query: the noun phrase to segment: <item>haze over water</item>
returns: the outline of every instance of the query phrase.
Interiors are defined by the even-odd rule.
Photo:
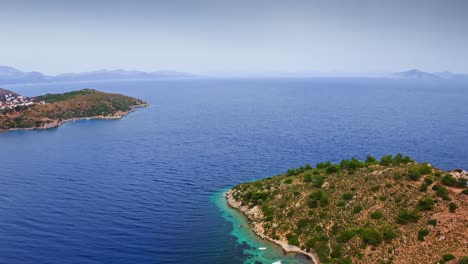
[[[400,152],[419,161],[428,161],[441,169],[468,168],[468,132],[467,83],[438,80],[420,81],[372,79],[198,79],[193,80],[139,81],[34,85],[5,87],[28,96],[86,88],[126,94],[140,98],[150,103],[151,107],[138,110],[122,120],[94,120],[69,123],[59,128],[45,131],[19,131],[0,134],[0,263],[238,263],[253,257],[246,254],[247,244],[238,245],[236,237],[231,234],[234,226],[223,217],[215,201],[220,192],[239,183],[282,173],[291,167],[331,160],[335,162],[352,157],[364,158],[368,153],[377,157]]]

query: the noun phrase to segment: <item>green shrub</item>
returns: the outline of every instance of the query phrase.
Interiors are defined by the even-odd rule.
[[[418,231],[418,240],[423,241],[424,241],[424,237],[428,235],[429,235],[429,230],[425,229],[422,229]]]
[[[372,213],[371,214],[371,218],[374,219],[379,219],[383,217],[383,213],[380,211],[376,211]]]
[[[414,160],[409,156],[405,156],[403,160],[403,163],[406,163],[404,164],[414,162]]]
[[[379,186],[373,186],[373,188],[372,186],[370,190],[373,192],[377,192],[380,188]]]
[[[342,197],[343,200],[352,200],[354,196],[352,193],[348,192],[347,192],[343,194]]]
[[[374,165],[379,163],[377,159],[374,157],[370,155],[367,155],[365,162],[367,166]]]
[[[342,200],[339,201],[335,204],[339,207],[342,207],[346,205],[346,202]]]
[[[330,256],[332,258],[340,258],[342,255],[342,246],[339,244],[335,244],[334,246],[333,244],[332,250]]]
[[[311,182],[312,180],[312,175],[310,173],[306,173],[305,172],[303,181],[306,182]]]
[[[340,169],[341,168],[337,165],[332,165],[330,166],[326,169],[326,171],[329,175],[330,174],[338,172]]]
[[[418,181],[420,179],[421,175],[420,170],[417,168],[410,168],[408,171],[408,178],[413,181]]]
[[[343,243],[347,242],[359,233],[359,230],[357,229],[350,228],[343,230],[339,236],[338,237],[338,241]]]
[[[468,180],[465,178],[459,178],[458,177],[456,186],[459,187],[463,188],[467,187],[467,184]]]
[[[332,165],[333,164],[329,161],[325,162],[323,162],[316,164],[316,168],[321,169],[327,168],[328,167]]]
[[[300,241],[299,243],[298,236],[295,234],[289,233],[286,235],[287,241],[288,239],[288,244],[295,246],[300,246]]]
[[[290,176],[295,176],[300,174],[304,172],[306,169],[305,167],[301,166],[301,167],[294,169],[295,168],[289,169],[288,168],[287,175]]]
[[[450,199],[448,189],[441,185],[437,184],[433,186],[432,189],[436,191],[436,195],[443,198],[445,200],[449,201]]]
[[[366,244],[376,246],[378,245],[382,242],[383,238],[382,239],[382,234],[376,230],[372,228],[368,229],[366,229],[362,230],[361,234],[363,242]]]
[[[418,169],[421,175],[426,175],[431,173],[432,172],[432,168],[426,163],[423,164],[418,167]]]
[[[343,169],[348,169],[352,171],[354,171],[358,169],[366,166],[366,164],[361,162],[356,158],[352,158],[351,160],[342,160],[340,163],[340,168]]]
[[[424,183],[419,187],[419,191],[422,192],[426,192],[427,190],[428,185],[425,183]]]
[[[266,206],[262,206],[262,208],[261,209],[265,218],[265,221],[271,221],[273,220],[274,210],[271,208]]]
[[[305,169],[308,170],[312,170],[313,169],[311,165],[307,163],[305,166]]]
[[[449,261],[456,258],[455,257],[455,256],[451,254],[446,254],[443,256],[443,260],[445,261]]]
[[[436,226],[437,224],[437,220],[433,219],[430,219],[426,222],[430,225]]]
[[[363,209],[364,208],[360,205],[355,205],[353,209],[353,213],[358,214],[356,213],[360,213]]]
[[[447,186],[457,186],[457,181],[451,174],[447,174],[442,178],[441,183]]]
[[[420,199],[418,204],[419,204],[418,208],[423,211],[429,211],[433,209],[435,204],[433,199],[429,197],[425,197],[427,198]]]
[[[397,237],[397,232],[395,228],[390,226],[385,226],[383,229],[383,239],[387,242],[389,242]]]
[[[298,222],[297,227],[300,229],[304,228],[308,225],[309,221],[308,219],[300,219]]]
[[[420,217],[417,211],[414,210],[412,211],[404,209],[405,210],[400,211],[396,218],[397,223],[401,224],[405,224],[414,223],[418,221]]]
[[[396,174],[392,177],[396,180],[399,180],[403,177],[401,173],[394,173]]]
[[[402,157],[404,156],[400,153],[398,153],[393,159],[393,164],[396,165],[404,164],[406,163],[413,162],[413,160],[408,156]]]
[[[404,159],[402,154],[400,153],[398,153],[393,159],[393,164],[396,165],[401,165],[399,164],[403,163],[403,161]]]
[[[468,195],[468,189],[464,189],[461,193],[461,194]]]
[[[425,177],[424,182],[428,185],[432,184],[433,183],[433,179],[430,177]]]
[[[323,176],[318,175],[314,175],[312,179],[312,183],[314,187],[318,188],[322,188],[321,187],[323,184],[325,180],[325,177]]]
[[[460,259],[458,262],[458,264],[468,264],[468,256],[465,256],[461,258]]]
[[[458,207],[455,203],[451,202],[449,205],[449,211],[452,213],[454,213]]]
[[[315,208],[319,205],[322,207],[326,207],[329,203],[329,197],[327,193],[321,190],[317,190],[317,191],[312,192],[310,196],[309,197],[309,207],[314,208]]]
[[[248,192],[247,195],[248,197],[250,193],[250,198],[246,200],[250,200],[254,205],[258,204],[258,202],[259,200],[264,201],[266,201],[269,195],[269,193],[267,192],[254,192],[252,193]]]
[[[288,184],[292,184],[293,180],[294,179],[289,178],[283,181],[285,182],[283,183]]]
[[[380,165],[385,166],[389,166],[393,164],[393,160],[392,155],[386,155],[381,158]]]

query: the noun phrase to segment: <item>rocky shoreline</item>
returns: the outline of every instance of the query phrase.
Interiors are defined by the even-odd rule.
[[[90,120],[95,119],[106,120],[121,119],[127,115],[132,112],[137,108],[146,107],[149,105],[147,104],[144,104],[140,105],[132,106],[131,110],[127,111],[118,111],[112,115],[106,116],[102,116],[104,115],[85,117],[73,118],[62,120],[53,120],[53,121],[42,126],[37,127],[19,128],[4,129],[4,130],[0,129],[0,133],[3,132],[15,131],[22,130],[45,130],[59,127],[68,122],[71,122],[83,120]]]
[[[256,222],[253,216],[255,213],[254,211],[250,210],[245,206],[241,206],[240,202],[235,200],[232,194],[232,190],[228,190],[225,194],[226,201],[229,206],[234,209],[242,213],[247,219],[252,228],[252,230],[256,235],[265,240],[267,240],[281,247],[285,254],[290,253],[294,253],[301,254],[305,256],[314,264],[319,264],[320,262],[317,255],[307,252],[296,246],[289,245],[287,242],[273,239],[263,234],[263,228],[261,223]]]

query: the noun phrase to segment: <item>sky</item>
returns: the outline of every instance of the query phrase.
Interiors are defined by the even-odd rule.
[[[395,0],[391,1],[381,0],[235,0],[165,0],[102,1],[22,0],[0,0],[0,65],[8,65],[26,71],[40,71],[47,74],[54,74],[102,69],[121,69],[150,71],[173,70],[197,74],[214,75],[280,73],[346,72],[351,73],[378,72],[393,72],[416,68],[430,72],[449,71],[468,74],[468,0]]]

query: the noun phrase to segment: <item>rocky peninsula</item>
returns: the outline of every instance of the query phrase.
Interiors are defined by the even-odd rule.
[[[235,186],[226,193],[226,200],[229,206],[243,213],[249,221],[251,227],[257,235],[282,247],[285,253],[291,252],[304,254],[314,263],[457,263],[464,264],[468,263],[468,191],[467,187],[468,173],[461,169],[446,171],[438,169],[427,163],[417,163],[409,157],[399,154],[395,156],[387,155],[378,160],[369,155],[364,162],[355,158],[335,164],[328,162],[319,163],[314,167],[308,164],[299,168],[291,169],[285,174]]]
[[[83,119],[120,119],[138,107],[144,107],[149,104],[139,99],[123,95],[107,93],[91,89],[86,89],[59,94],[50,94],[34,97],[25,97],[9,91],[2,89],[0,96],[0,131],[39,129],[47,129],[57,127],[69,121],[73,121]]]

